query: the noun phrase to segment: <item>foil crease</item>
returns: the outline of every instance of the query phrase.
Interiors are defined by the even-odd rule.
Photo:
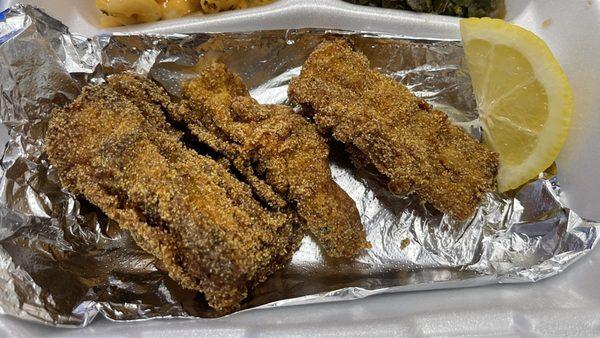
[[[102,82],[106,75],[127,70],[150,76],[177,97],[181,80],[191,77],[198,64],[221,60],[244,78],[255,98],[264,103],[287,103],[288,80],[299,73],[303,61],[317,44],[330,35],[344,35],[369,57],[374,67],[398,79],[416,93],[449,114],[455,122],[479,138],[478,114],[459,41],[437,41],[362,33],[309,29],[239,33],[174,35],[112,35],[89,39],[70,33],[64,25],[33,7],[18,5],[0,15],[0,135],[5,143],[1,165],[0,192],[0,313],[55,326],[87,326],[99,313],[112,320],[136,320],[160,317],[213,317],[202,296],[181,288],[156,266],[154,258],[137,247],[129,236],[93,206],[61,189],[55,172],[44,153],[44,136],[51,109],[64,105],[77,96],[83,85]],[[287,268],[278,272],[253,291],[243,306],[244,311],[259,308],[354,299],[382,293],[465,287],[496,283],[533,282],[556,275],[596,246],[600,224],[583,220],[565,206],[557,177],[549,171],[511,195],[490,194],[469,222],[456,222],[411,198],[393,197],[374,173],[353,169],[343,151],[333,145],[331,167],[335,179],[355,200],[373,247],[352,262],[326,260],[311,237],[306,237]]]

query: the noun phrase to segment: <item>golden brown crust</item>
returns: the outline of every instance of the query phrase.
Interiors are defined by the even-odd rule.
[[[497,156],[462,130],[450,123],[444,113],[434,109],[395,80],[371,69],[365,55],[354,51],[344,39],[321,43],[306,61],[299,76],[293,79],[289,88],[290,99],[305,106],[320,129],[332,134],[335,139],[352,146],[353,150],[364,154],[356,158],[364,158],[390,180],[389,187],[392,192],[400,195],[415,193],[441,211],[460,219],[467,219],[481,202],[485,192],[494,190],[498,161]]]
[[[200,72],[198,77],[186,84],[184,88],[184,97],[189,100],[178,109],[175,118],[188,124],[190,130],[204,142],[228,157],[250,176],[261,176],[276,194],[292,201],[307,227],[330,257],[352,257],[369,245],[354,202],[332,179],[328,159],[329,150],[326,142],[313,125],[287,107],[279,105],[261,105],[251,98],[241,79],[221,64],[213,64]]]
[[[301,236],[287,214],[266,211],[253,197],[249,187],[235,179],[222,165],[183,146],[161,115],[161,109],[169,105],[168,96],[150,82],[127,75],[120,75],[109,80],[110,84],[84,88],[83,92],[69,107],[53,111],[47,135],[47,150],[51,163],[57,168],[62,184],[71,192],[82,195],[130,232],[138,245],[158,258],[170,276],[184,287],[203,292],[210,305],[220,312],[235,310],[247,295],[248,289],[285,264],[299,244]],[[126,92],[135,88],[146,91],[149,100],[137,100],[139,92]]]

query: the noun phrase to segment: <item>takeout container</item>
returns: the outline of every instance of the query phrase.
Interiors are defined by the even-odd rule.
[[[385,32],[410,36],[440,38],[444,37],[457,38],[457,18],[452,17],[355,5],[339,0],[279,0],[264,6],[209,15],[196,14],[186,17],[153,23],[105,29],[100,26],[99,13],[92,0],[77,1],[73,0],[55,0],[51,1],[37,0],[3,0],[7,5],[18,3],[32,4],[47,10],[49,14],[59,19],[78,33],[90,36],[103,32],[169,33],[222,32],[294,28],[331,28],[378,32]],[[507,21],[516,18],[524,13],[531,0],[508,0]]]
[[[568,201],[578,213],[587,218],[600,220],[600,207],[595,205],[600,195],[600,181],[595,178],[595,169],[600,162],[594,155],[600,148],[596,135],[600,131],[599,108],[595,101],[598,85],[595,80],[596,74],[600,74],[600,53],[596,49],[600,40],[600,35],[593,32],[600,22],[599,2],[595,1],[525,0],[507,0],[507,19],[528,28],[546,40],[565,70],[573,86],[576,110],[571,135],[558,163],[560,168],[563,190],[574,197]],[[90,35],[114,31],[164,33],[210,31],[239,31],[299,27],[322,27],[391,33],[430,38],[458,39],[458,19],[454,18],[356,6],[337,0],[306,1],[298,0],[281,0],[274,4],[260,8],[224,13],[212,16],[191,17],[151,24],[106,30],[99,28],[93,1],[71,1],[65,0],[41,1],[23,1],[45,8],[48,13],[61,19],[70,26],[72,31]],[[590,285],[579,283],[583,287]]]
[[[558,160],[561,184],[571,207],[582,217],[594,220],[600,219],[600,207],[597,202],[600,198],[600,180],[596,179],[596,168],[600,166],[600,160],[595,154],[600,153],[600,107],[595,100],[600,87],[595,75],[600,73],[600,36],[594,28],[600,26],[600,0],[506,0],[506,20],[516,23],[536,33],[546,41],[569,77],[574,91],[575,111],[571,132],[564,149]],[[21,0],[0,0],[0,8],[16,3],[27,3],[41,7],[51,15],[61,20],[75,32],[88,36],[116,32],[141,33],[175,33],[243,31],[311,27],[343,29],[384,33],[424,38],[449,39],[459,39],[458,18],[354,5],[338,0],[280,0],[265,6],[210,15],[197,15],[171,20],[134,26],[105,29],[99,26],[99,16],[93,0]]]

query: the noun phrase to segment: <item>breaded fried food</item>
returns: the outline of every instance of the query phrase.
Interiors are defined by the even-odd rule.
[[[330,257],[354,257],[363,249],[369,247],[364,229],[354,202],[332,179],[328,161],[329,149],[327,143],[312,124],[286,106],[278,105],[261,105],[251,98],[247,89],[240,77],[230,71],[222,64],[214,64],[202,70],[197,77],[185,85],[183,93],[188,102],[181,105],[174,116],[176,120],[186,123],[189,129],[203,142],[226,156],[247,176],[259,177],[277,194],[293,204],[309,230]],[[258,187],[265,190],[269,188]]]
[[[485,193],[495,189],[498,160],[497,155],[450,122],[446,114],[433,108],[423,100],[418,98],[399,82],[370,68],[369,62],[364,54],[354,51],[346,40],[325,41],[315,49],[304,64],[300,75],[292,80],[289,89],[289,95],[292,100],[304,106],[304,112],[312,117],[321,131],[352,147],[353,151],[362,153],[359,157],[371,164],[382,174],[389,179],[389,189],[394,193],[400,195],[415,193],[424,201],[430,203],[439,210],[461,220],[469,218],[481,202]]]
[[[57,169],[62,185],[74,194],[82,196],[100,208],[121,227],[128,230],[138,245],[158,258],[158,265],[185,288],[202,291],[210,306],[222,313],[233,311],[247,295],[249,289],[285,264],[299,246],[302,234],[293,219],[285,213],[268,211],[254,199],[250,188],[232,176],[224,166],[185,147],[164,120],[161,110],[169,106],[168,96],[150,82],[128,75],[110,78],[110,84],[84,88],[83,93],[68,107],[53,111],[47,133],[47,152],[51,163]]]

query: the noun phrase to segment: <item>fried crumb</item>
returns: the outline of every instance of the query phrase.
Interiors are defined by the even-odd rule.
[[[326,141],[317,131],[315,127],[288,107],[279,105],[261,105],[251,98],[242,80],[222,64],[216,63],[200,71],[199,76],[184,86],[184,97],[188,100],[175,114],[174,118],[185,123],[200,140],[226,156],[243,172],[252,177],[261,176],[273,192],[292,203],[309,230],[330,257],[354,257],[363,249],[369,247],[364,228],[353,200],[333,181],[329,167],[329,150]]]
[[[82,196],[100,208],[121,227],[128,230],[139,246],[159,259],[161,267],[183,287],[203,292],[210,306],[222,314],[235,310],[247,295],[249,289],[285,264],[298,247],[302,234],[288,214],[266,210],[254,199],[249,187],[236,179],[220,164],[185,147],[178,139],[179,134],[171,129],[161,112],[171,104],[166,93],[148,81],[128,75],[120,75],[108,80],[109,84],[85,88],[80,96],[68,107],[53,111],[47,134],[47,151],[51,163],[58,171],[62,185],[71,192]]]
[[[462,130],[452,124],[444,113],[433,108],[398,82],[370,68],[368,60],[364,54],[354,51],[344,39],[321,43],[312,53],[304,64],[300,75],[292,80],[289,89],[290,98],[306,107],[305,112],[311,116],[320,129],[328,132],[336,139],[351,146],[362,154],[378,171],[389,179],[389,190],[399,195],[415,193],[424,201],[430,203],[439,210],[459,219],[465,219],[471,216],[486,192],[494,190],[499,157]]]

